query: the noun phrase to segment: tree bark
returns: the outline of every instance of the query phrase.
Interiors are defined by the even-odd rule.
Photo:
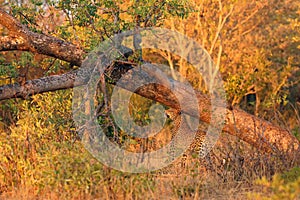
[[[52,36],[48,36],[43,34],[39,34],[31,31],[25,26],[20,23],[20,22],[0,8],[0,24],[9,30],[9,35],[0,37],[0,51],[9,51],[14,50],[29,51],[33,53],[37,53],[46,55],[50,56],[69,62],[74,65],[80,66],[82,62],[85,52],[80,48],[66,41],[57,38]]]
[[[0,37],[0,51],[17,50],[33,52],[50,56],[81,66],[86,53],[81,49],[70,43],[51,36],[34,33],[0,8],[0,23],[10,31],[10,35]],[[282,152],[299,152],[299,141],[291,134],[286,130],[238,109],[230,109],[226,108],[226,119],[223,131],[236,136],[263,151],[270,152],[278,150]],[[92,68],[83,68],[60,75],[55,75],[28,81],[22,86],[17,83],[8,85],[0,86],[0,100],[15,98],[25,98],[31,95],[51,91],[71,88],[88,83],[86,78],[91,72]],[[185,99],[192,95],[189,91],[185,89],[185,85],[179,82],[172,80],[162,80],[164,81],[171,82],[178,92],[179,95],[175,97],[170,90],[161,84],[150,84],[135,91],[130,82],[123,87],[126,89],[142,96],[156,101],[173,108],[180,109],[177,98]],[[209,97],[196,90],[199,107],[199,113],[193,108],[188,106],[181,112],[194,116],[200,116],[200,120],[207,123],[211,123],[211,102]],[[128,80],[135,80],[135,74],[131,72],[132,65],[124,65],[116,64],[105,70],[106,77],[109,77],[109,82],[115,85],[122,75],[126,76]],[[149,64],[148,69],[142,72],[145,77],[158,78],[145,71],[156,70]]]

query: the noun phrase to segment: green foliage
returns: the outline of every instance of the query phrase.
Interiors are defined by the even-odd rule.
[[[9,78],[16,78],[17,76],[17,72],[14,66],[9,64],[8,65],[4,64],[5,65],[1,64],[0,65],[0,76],[2,79]],[[1,83],[5,84],[6,83],[8,82],[3,82],[3,80],[1,80]]]
[[[265,177],[256,181],[256,185],[257,184],[264,187],[262,193],[255,193],[249,194],[249,198],[251,199],[276,200],[288,200],[299,199],[300,197],[300,167],[296,167],[294,168],[288,172],[282,174],[282,175],[278,174],[274,175],[272,181],[268,181]]]
[[[80,143],[73,127],[71,107],[71,91],[67,90],[33,96],[31,100],[21,101],[18,107],[16,126],[10,126],[10,133],[0,132],[0,151],[0,194],[4,190],[11,190],[16,187],[20,188],[25,187],[36,187],[42,194],[44,190],[50,190],[59,193],[60,190],[65,191],[73,191],[62,194],[61,198],[74,198],[80,195],[94,195],[94,197],[103,197],[108,187],[109,191],[107,195],[128,194],[134,193],[137,198],[141,198],[145,190],[153,189],[154,183],[150,175],[144,175],[126,174],[108,169],[91,156]]]
[[[281,176],[285,181],[286,182],[293,182],[298,181],[296,180],[300,178],[300,167],[295,167],[290,170],[282,174]]]
[[[66,138],[74,137],[70,131],[72,126],[72,123],[66,111],[70,108],[70,101],[63,98],[64,97],[70,97],[70,92],[64,92],[64,96],[62,92],[57,92],[52,94],[38,95],[33,97],[32,101],[23,101],[18,107],[18,109],[16,125],[10,127],[10,133],[1,132],[1,137],[6,139],[1,141],[1,167],[5,171],[1,175],[1,185],[13,187],[22,183],[37,185],[36,184],[48,185],[44,182],[47,177],[42,177],[43,171],[48,169],[41,169],[45,166],[50,166],[49,159],[48,161],[50,155],[57,156],[59,155],[58,151],[60,146],[67,141]],[[67,145],[65,150],[71,150],[70,146],[72,139]],[[69,129],[64,129],[67,125]],[[39,177],[38,181],[34,178]],[[40,173],[34,173],[35,170]],[[41,170],[36,170],[40,168]]]
[[[292,133],[295,137],[296,135],[296,137],[300,142],[300,127],[299,126],[295,127],[292,131]]]
[[[62,10],[68,18],[68,24],[61,27],[62,31],[62,37],[70,39],[82,31],[87,32],[86,36],[90,37],[88,44],[84,46],[91,50],[90,46],[94,47],[101,41],[117,33],[137,27],[142,27],[159,26],[164,19],[170,15],[185,17],[190,11],[187,1],[178,0],[166,1],[158,1],[154,0],[142,1],[131,1],[121,2],[116,0],[91,2],[82,0],[83,1],[60,1],[53,4],[58,9]],[[95,39],[96,37],[96,41],[91,41]],[[70,29],[67,27],[73,27]]]
[[[15,82],[15,80],[18,76],[19,74],[18,69],[22,68],[27,67],[32,64],[34,68],[34,63],[32,62],[32,58],[33,58],[32,54],[28,52],[22,52],[19,58],[14,60],[8,63],[4,56],[1,55],[0,58],[0,83],[3,84],[7,84]]]

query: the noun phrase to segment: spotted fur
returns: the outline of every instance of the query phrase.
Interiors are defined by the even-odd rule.
[[[205,139],[205,132],[198,128],[193,141],[190,145],[189,147],[184,154],[184,159],[186,160],[188,156],[193,156],[196,154],[200,154],[198,155],[202,158],[207,154],[209,149],[208,147],[210,146],[209,143],[204,143],[209,141]],[[178,134],[179,127],[181,126],[181,112],[175,109],[171,109],[173,108],[166,110],[166,113],[167,117],[171,119],[174,127],[172,130],[172,138],[175,137],[176,134]],[[192,132],[191,127],[186,126],[185,125],[184,130],[189,130],[186,132]]]

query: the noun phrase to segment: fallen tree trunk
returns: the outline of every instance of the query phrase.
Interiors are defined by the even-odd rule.
[[[276,150],[283,151],[283,152],[295,150],[299,148],[299,141],[286,130],[269,122],[247,113],[239,109],[230,109],[226,108],[226,119],[223,130],[224,131],[230,134],[238,137],[250,144],[264,151],[269,152]],[[6,85],[0,87],[0,99],[23,97],[44,92],[71,88],[86,84],[89,79],[77,79],[75,85],[75,78],[80,76],[76,70],[62,75],[55,75],[34,80],[28,81],[22,87],[18,84]],[[134,92],[144,97],[154,100],[172,108],[181,109],[176,98],[187,98],[192,95],[185,89],[185,85],[179,82],[172,80],[172,82],[177,89],[179,95],[175,96],[171,91],[162,84],[155,84],[147,85],[135,91],[133,90],[133,85],[129,84],[124,85],[124,89]],[[207,123],[210,123],[211,117],[211,102],[209,97],[196,90],[196,94],[199,105],[199,112],[200,120]],[[132,66],[122,66],[123,70],[121,72],[119,67],[115,65],[115,67],[105,72],[106,76],[110,78],[109,82],[115,84],[123,74],[129,80],[134,80],[134,74],[130,70]],[[181,112],[194,116],[197,116],[197,110],[188,107]],[[89,74],[92,69],[85,69],[87,70],[86,74]],[[145,77],[150,76],[144,72],[145,73]]]
[[[292,152],[300,149],[300,145],[298,140],[286,130],[278,126],[238,109],[230,109],[226,108],[226,119],[223,130],[228,133],[236,136],[263,151],[270,152],[278,150],[282,152]],[[29,51],[34,53],[38,53],[54,57],[80,66],[85,55],[84,51],[74,45],[51,36],[47,36],[40,34],[34,33],[30,31],[11,16],[4,11],[0,9],[0,23],[10,31],[10,36],[6,37],[0,37],[0,51],[15,50]],[[75,81],[76,77],[81,77],[82,73],[91,73],[90,68],[84,70],[76,70],[60,75],[55,75],[28,81],[22,86],[17,83],[8,85],[0,86],[0,100],[20,97],[25,98],[30,95],[51,91],[72,88],[81,85],[86,84],[88,80],[84,78],[79,81]],[[180,109],[177,99],[165,86],[158,84],[152,84],[142,87],[135,91],[129,83],[123,87],[128,90],[136,93],[144,97],[151,99],[173,108]],[[115,84],[124,73],[128,80],[134,80],[134,74],[129,70],[133,67],[129,65],[116,65],[105,71],[106,76],[110,78],[110,83]],[[211,122],[211,102],[209,97],[196,90],[196,94],[199,105],[199,112],[200,120],[207,123]],[[185,89],[185,85],[179,82],[172,80],[173,86],[177,88],[179,95],[177,98],[188,98],[191,94]],[[192,116],[199,116],[195,109],[188,107],[181,111]],[[146,77],[151,75],[144,72]],[[8,37],[9,37],[15,40],[8,40]]]

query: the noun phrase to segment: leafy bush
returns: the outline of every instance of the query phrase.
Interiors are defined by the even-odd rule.
[[[299,199],[300,197],[300,169],[299,167],[295,167],[289,171],[282,174],[278,174],[274,175],[271,181],[269,181],[264,177],[256,181],[256,184],[262,186],[263,188],[261,193],[255,193],[249,194],[249,198],[251,199],[276,200],[288,200]]]

